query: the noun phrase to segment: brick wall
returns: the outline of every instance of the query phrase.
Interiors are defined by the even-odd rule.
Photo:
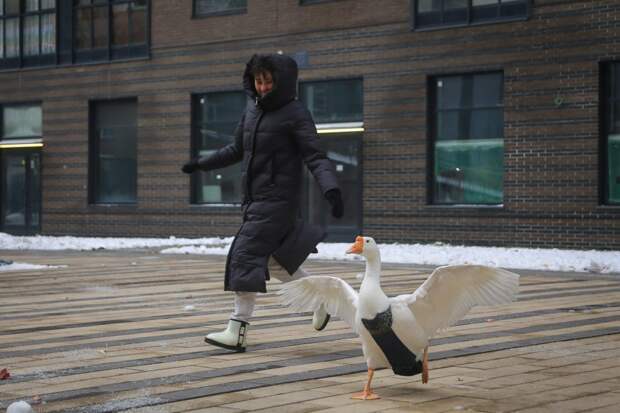
[[[179,172],[190,151],[190,94],[221,90],[238,90],[245,61],[255,52],[307,52],[309,65],[299,71],[302,81],[362,76],[364,84],[363,231],[383,242],[439,242],[475,245],[620,249],[620,207],[599,206],[599,61],[620,59],[620,1],[535,1],[530,20],[416,32],[410,31],[410,2],[390,0],[377,4],[371,0],[342,0],[306,6],[290,0],[249,0],[247,14],[191,19],[191,0],[152,1],[152,54],[151,59],[65,67],[32,69],[0,73],[0,102],[39,100],[43,102],[45,144],[43,163],[43,234],[166,236],[229,236],[235,233],[240,220],[238,208],[189,206],[189,178]],[[478,72],[498,69],[504,72],[505,163],[504,207],[446,207],[427,205],[427,80],[429,76]],[[138,98],[138,205],[130,207],[89,206],[87,201],[88,101],[129,96]]]

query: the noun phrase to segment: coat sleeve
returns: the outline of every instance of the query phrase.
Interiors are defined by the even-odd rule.
[[[319,147],[319,139],[314,122],[309,111],[304,107],[300,105],[297,111],[292,133],[296,144],[299,149],[304,162],[318,183],[323,195],[328,191],[339,187],[334,166],[325,153]]]
[[[239,162],[243,159],[243,129],[245,114],[244,114],[241,119],[234,132],[234,141],[230,144],[208,155],[204,156],[198,158],[197,163],[200,170],[207,171],[226,167]]]

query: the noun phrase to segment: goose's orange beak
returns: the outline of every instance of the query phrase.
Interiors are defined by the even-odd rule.
[[[363,250],[363,237],[361,236],[357,236],[355,242],[346,252],[348,254],[361,254]]]

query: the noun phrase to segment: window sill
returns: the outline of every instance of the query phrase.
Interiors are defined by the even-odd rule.
[[[134,57],[106,60],[86,60],[73,63],[53,64],[49,65],[6,68],[7,69],[0,68],[0,73],[23,72],[41,70],[56,69],[74,67],[90,66],[97,65],[117,63],[124,63],[150,60],[150,55],[145,55],[147,56]]]
[[[467,23],[455,23],[441,24],[418,27],[412,24],[412,31],[417,32],[434,31],[448,29],[469,27],[482,26],[486,25],[516,22],[526,21],[530,18],[527,16],[523,16],[519,17],[501,19],[497,19]]]
[[[119,211],[125,210],[134,211],[139,208],[137,203],[92,203],[87,205],[89,209],[96,209],[109,211],[114,209],[114,212]]]
[[[201,13],[201,14],[194,12],[192,18],[193,19],[200,19],[213,17],[226,16],[234,15],[247,14],[247,9],[243,8],[245,9],[239,9],[223,11],[207,13]]]
[[[598,210],[607,211],[620,211],[620,204],[600,204],[602,205],[598,205],[596,209]]]
[[[441,209],[452,210],[456,209],[473,210],[477,209],[480,210],[504,210],[504,204],[495,204],[491,205],[483,204],[428,204],[423,208],[432,209]]]
[[[237,208],[241,207],[242,203],[209,203],[199,204],[193,203],[189,205],[192,208],[220,208],[226,210],[232,209],[233,208]]]
[[[308,6],[318,4],[334,2],[338,1],[340,0],[309,0],[303,1],[305,0],[300,0],[299,4],[301,5],[299,6]]]

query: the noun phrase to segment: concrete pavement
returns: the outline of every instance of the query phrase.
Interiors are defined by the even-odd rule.
[[[162,255],[150,250],[129,251],[53,252],[0,251],[0,257],[14,261],[59,266],[52,269],[0,273],[0,369],[7,368],[12,378],[0,381],[0,412],[13,400],[24,400],[32,404],[36,412],[231,412],[530,412],[620,412],[620,277],[532,272],[522,275],[519,301],[507,306],[475,309],[459,324],[432,340],[430,384],[422,385],[419,378],[395,376],[390,369],[375,374],[374,389],[383,399],[375,401],[351,401],[350,394],[361,390],[367,376],[359,340],[343,322],[335,319],[323,332],[315,332],[310,325],[311,314],[295,314],[280,306],[277,297],[278,281],[271,282],[268,294],[262,295],[249,333],[250,346],[246,354],[232,354],[203,343],[204,333],[222,328],[230,314],[232,295],[222,291],[223,257]],[[431,273],[429,268],[405,265],[383,265],[382,285],[389,296],[413,291]],[[310,261],[305,267],[315,275],[339,275],[357,288],[356,274],[363,270],[363,263]]]

